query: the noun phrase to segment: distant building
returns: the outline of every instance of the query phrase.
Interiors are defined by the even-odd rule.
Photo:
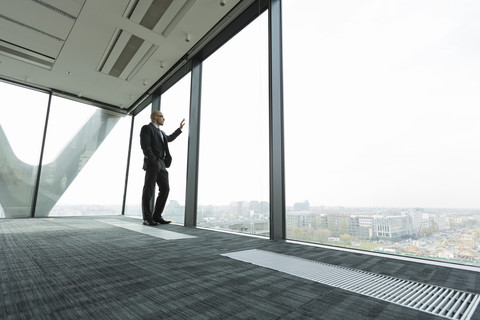
[[[412,229],[413,234],[418,235],[423,225],[423,212],[418,209],[414,210],[410,210],[406,212],[402,212],[402,215],[405,215],[411,217]]]
[[[249,204],[249,210],[252,211],[252,210],[257,214],[268,214],[269,212],[269,203],[265,201],[250,201]]]
[[[294,203],[293,208],[294,211],[297,212],[309,212],[310,210],[310,206],[309,201],[303,201],[305,202]]]
[[[250,213],[249,203],[245,201],[236,201],[230,203],[230,213],[232,216],[239,217],[249,217]]]
[[[288,226],[297,227],[312,227],[310,220],[312,219],[312,215],[308,212],[288,212],[286,215],[286,223]]]
[[[450,228],[450,221],[448,216],[435,216],[433,219],[436,224],[438,228],[438,231],[442,231],[449,230]]]
[[[182,221],[184,216],[185,208],[185,207],[180,205],[178,201],[174,200],[170,200],[168,204],[165,208],[165,213],[167,217],[174,220],[175,221]]]
[[[412,235],[413,231],[412,218],[409,216],[386,216],[380,217],[376,216],[374,220],[374,236],[381,238],[400,238],[404,236]]]
[[[228,226],[224,226],[221,228],[226,229],[236,232],[245,233],[257,235],[268,236],[269,232],[269,222],[267,221],[252,221],[248,222],[246,221],[244,222],[237,222],[229,223]]]
[[[349,221],[349,234],[353,237],[363,240],[368,240],[372,238],[373,234],[373,226],[374,222],[372,217],[358,217],[352,216]]]

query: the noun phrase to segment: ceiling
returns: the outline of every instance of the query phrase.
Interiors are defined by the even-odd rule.
[[[241,0],[34,0],[0,0],[0,77],[80,99],[124,113],[133,108],[145,94],[151,92],[167,75],[172,73],[210,38],[244,10],[253,1]]]

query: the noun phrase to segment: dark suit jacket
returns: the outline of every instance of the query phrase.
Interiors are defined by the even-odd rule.
[[[144,163],[143,168],[145,171],[149,163],[153,163],[159,160],[163,161],[166,168],[170,167],[172,159],[168,147],[168,142],[173,141],[176,137],[182,133],[182,132],[179,128],[174,132],[170,135],[167,135],[162,131],[165,142],[163,142],[159,131],[152,122],[151,124],[145,125],[141,128],[140,138],[140,142],[144,155]]]

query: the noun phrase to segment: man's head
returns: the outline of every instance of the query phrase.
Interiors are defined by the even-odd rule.
[[[151,113],[151,119],[152,123],[153,123],[159,126],[162,126],[164,123],[165,118],[163,117],[163,113],[160,111],[156,110]]]

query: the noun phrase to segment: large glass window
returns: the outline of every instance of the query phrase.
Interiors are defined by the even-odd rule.
[[[233,38],[203,63],[202,97],[198,197],[197,226],[264,235],[269,235],[269,194],[268,143],[269,139],[268,120],[268,56],[267,15],[263,14]]]
[[[43,93],[0,82],[0,94],[2,101],[0,105],[0,202],[0,217],[12,218],[25,217],[30,217],[34,188],[36,182],[48,102],[48,94]]]
[[[310,0],[299,6],[296,1],[284,0],[283,5],[285,130],[287,215],[287,237],[293,239],[465,263],[479,263],[480,207],[477,186],[480,181],[480,125],[480,94],[478,89],[480,73],[477,18],[480,13],[480,7],[474,2],[434,1],[363,1],[347,0],[330,2]]]
[[[186,119],[186,124],[182,130],[182,134],[175,140],[169,144],[169,150],[173,159],[171,166],[168,170],[169,172],[170,189],[169,198],[163,215],[166,219],[171,220],[175,223],[184,224],[185,208],[186,174],[187,162],[189,127],[190,87],[191,77],[189,73],[161,96],[161,109],[166,119],[162,130],[169,134],[173,133],[179,126],[182,119]]]
[[[94,107],[54,96],[52,99],[45,146],[45,153],[42,169],[35,217],[48,216],[87,215],[117,215],[121,214],[124,190],[126,166],[131,118],[119,116]]]
[[[140,143],[140,133],[142,126],[151,123],[150,117],[152,110],[151,104],[135,116],[132,141],[130,161],[126,199],[125,210],[124,214],[127,216],[137,217],[142,218],[142,209],[141,205],[142,199],[142,193],[145,176],[145,172],[143,169],[143,162],[144,158]]]

